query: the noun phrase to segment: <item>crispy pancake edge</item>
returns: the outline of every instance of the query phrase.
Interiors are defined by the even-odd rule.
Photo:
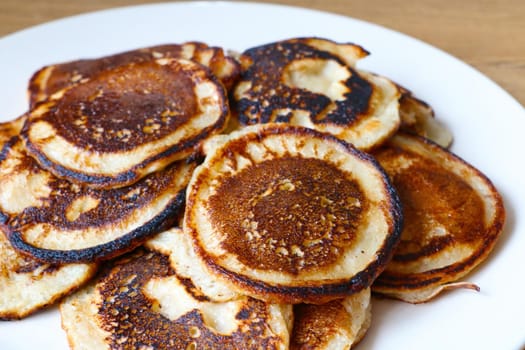
[[[130,251],[140,245],[151,236],[166,229],[178,221],[179,216],[185,202],[185,189],[178,191],[178,193],[163,210],[150,221],[119,238],[112,241],[85,249],[65,250],[57,250],[40,248],[30,244],[25,241],[20,231],[10,231],[8,237],[13,247],[18,250],[39,260],[52,263],[63,263],[86,262],[105,260],[121,255],[126,252]]]

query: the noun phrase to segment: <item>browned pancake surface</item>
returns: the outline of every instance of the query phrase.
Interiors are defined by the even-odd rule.
[[[246,266],[276,271],[284,271],[294,274],[301,270],[329,266],[338,260],[342,251],[337,248],[351,245],[357,234],[356,231],[361,223],[361,215],[369,204],[358,184],[334,166],[318,159],[288,158],[284,157],[263,162],[225,180],[210,199],[211,219],[213,224],[219,226],[228,233],[223,245],[229,251],[235,252]],[[246,227],[257,227],[246,240]],[[276,250],[291,254],[274,254]],[[270,234],[272,242],[267,241]],[[347,203],[349,197],[353,202]]]
[[[251,89],[246,94],[250,97],[244,97],[237,101],[240,122],[246,125],[273,122],[289,122],[293,113],[276,115],[277,110],[305,110],[311,113],[311,122],[320,124],[329,123],[348,125],[354,123],[361,115],[368,111],[373,88],[369,82],[359,76],[357,72],[348,66],[348,70],[353,74],[343,83],[351,91],[346,95],[344,100],[336,104],[335,110],[322,114],[332,104],[332,100],[325,95],[283,84],[283,76],[287,67],[295,61],[308,59],[317,60],[333,60],[345,66],[341,58],[312,46],[305,40],[290,40],[265,45],[247,50],[242,54],[253,63],[243,74],[242,80],[251,82]]]
[[[355,68],[356,61],[366,55],[365,51],[356,45],[337,43],[329,40],[316,38],[297,38],[267,44],[246,50],[240,57],[243,69],[240,80],[233,92],[234,101],[233,108],[237,123],[241,126],[265,123],[286,123],[303,126],[330,133],[354,145],[360,149],[368,150],[380,144],[397,130],[399,124],[398,101],[399,94],[396,86],[387,79],[364,72],[358,72]],[[231,129],[236,126],[232,120]]]
[[[193,42],[180,44],[167,44],[133,50],[98,58],[77,60],[43,67],[33,75],[29,83],[30,103],[32,107],[39,101],[43,100],[60,90],[68,86],[90,78],[105,70],[128,64],[149,61],[160,58],[179,58],[190,59],[209,67],[213,73],[219,77],[225,86],[229,89],[239,76],[239,65],[234,59],[226,56],[221,48],[211,47],[203,43]]]
[[[62,323],[68,334],[69,341],[72,348],[81,348],[95,339],[102,342],[107,349],[135,348],[143,346],[155,348],[186,349],[284,349],[288,341],[272,333],[271,319],[275,317],[266,303],[252,299],[243,298],[236,302],[239,309],[224,307],[222,313],[214,316],[225,321],[233,317],[238,326],[231,332],[221,331],[208,322],[201,305],[209,301],[203,296],[192,296],[194,287],[189,279],[178,279],[175,270],[171,267],[169,257],[157,251],[140,249],[131,255],[125,256],[106,268],[89,288],[70,298],[61,306]],[[166,302],[176,304],[187,299],[189,304],[181,304],[174,310],[188,310],[173,318],[169,317],[169,306],[161,303]],[[75,322],[75,317],[80,317],[84,323],[89,325],[88,329],[97,329],[83,338],[84,331]],[[162,286],[163,281],[172,281],[176,287],[165,291]],[[103,339],[97,339],[100,331],[104,334]],[[163,300],[156,299],[155,295],[162,295]]]
[[[96,77],[63,90],[31,111],[22,132],[28,152],[45,168],[57,176],[99,188],[112,188],[128,185],[151,173],[191,154],[203,139],[221,130],[229,113],[225,92],[221,84],[201,66],[186,60],[161,59],[157,60],[133,63],[99,72]]]
[[[52,109],[38,119],[48,122],[62,136],[71,143],[94,152],[129,151],[140,145],[166,136],[174,129],[186,123],[197,111],[193,89],[193,83],[190,78],[182,69],[176,70],[169,67],[147,62],[134,65],[120,66],[110,71],[104,71],[93,81],[89,81],[65,92],[63,96],[53,105]]]
[[[400,134],[390,141],[386,147],[374,154],[391,177],[400,197],[403,207],[405,223],[400,242],[390,263],[374,285],[375,291],[413,302],[422,302],[433,296],[447,283],[455,281],[469,272],[484,259],[492,249],[503,228],[505,213],[501,197],[490,181],[480,172],[451,153],[424,139],[406,134]],[[470,283],[458,286],[474,288]]]

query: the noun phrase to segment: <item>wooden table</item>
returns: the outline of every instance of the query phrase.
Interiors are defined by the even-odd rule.
[[[418,38],[444,50],[475,67],[504,88],[525,106],[525,0],[422,0],[418,1],[390,0],[289,0],[274,1],[259,0],[261,2],[271,2],[311,8],[342,14],[376,23]],[[144,0],[0,0],[0,37],[21,29],[37,24],[75,14],[119,6],[148,3]]]

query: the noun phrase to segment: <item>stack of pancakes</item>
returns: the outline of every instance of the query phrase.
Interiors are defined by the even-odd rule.
[[[357,69],[357,61],[369,54],[361,47],[318,38],[293,38],[256,47],[230,58],[222,49],[195,42],[150,47],[94,59],[86,59],[42,67],[29,82],[30,108],[23,116],[0,126],[0,279],[0,319],[19,319],[59,300],[62,322],[72,348],[277,349],[350,349],[362,339],[371,323],[371,292],[413,303],[427,302],[445,289],[479,287],[459,280],[488,256],[503,228],[505,213],[501,196],[486,176],[448,150],[453,135],[435,119],[432,108],[406,89],[384,77]]]

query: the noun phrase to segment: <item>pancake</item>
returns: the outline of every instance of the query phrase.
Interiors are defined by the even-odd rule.
[[[372,306],[370,298],[371,292],[369,287],[360,292],[346,298],[332,301],[322,305],[304,304],[294,305],[294,325],[290,345],[290,350],[308,350],[312,349],[321,350],[347,350],[352,348],[363,339],[371,323],[372,312],[371,311]]]
[[[234,99],[233,108],[237,123],[241,126],[263,123],[279,122],[303,126],[330,133],[350,143],[363,150],[369,150],[385,141],[398,129],[400,123],[398,107],[399,92],[397,86],[385,78],[365,72],[358,72],[355,68],[356,61],[367,54],[362,48],[351,44],[339,44],[328,40],[316,38],[298,38],[271,43],[246,50],[240,58],[242,67],[241,79],[234,89]]]
[[[93,283],[88,287],[66,299],[60,306],[62,325],[67,334],[71,349],[136,349],[140,348],[169,349],[288,349],[289,335],[292,319],[291,307],[265,303],[258,300],[246,297],[223,303],[210,301],[201,295],[193,295],[195,288],[188,279],[180,278],[170,262],[169,256],[163,253],[171,247],[165,246],[159,251],[148,244],[148,249],[140,249],[107,266]]]
[[[145,244],[146,246],[169,256],[170,262],[179,277],[190,280],[194,288],[192,291],[193,295],[207,298],[211,301],[220,302],[224,302],[236,299],[243,295],[232,290],[228,285],[223,283],[209,274],[206,267],[195,254],[191,241],[191,237],[183,232],[181,228],[174,227],[167,231],[158,234],[153,238],[149,239]]]
[[[14,136],[18,135],[25,121],[25,115],[24,115],[16,119],[0,123],[0,148],[10,139]]]
[[[24,318],[35,312],[52,304],[65,295],[77,289],[93,276],[96,270],[96,264],[76,264],[58,265],[43,263],[23,255],[12,248],[3,230],[0,226],[0,320],[10,320]]]
[[[132,184],[148,174],[163,168],[174,161],[186,158],[194,152],[202,140],[222,130],[229,113],[227,97],[224,87],[211,73],[201,65],[188,60],[158,59],[153,61],[132,63],[103,71],[89,80],[61,90],[29,112],[22,134],[29,154],[37,160],[41,166],[59,177],[98,188],[114,188]]]
[[[195,166],[193,163],[178,162],[162,171],[157,172],[130,186],[111,190],[99,190],[80,186],[58,178],[40,167],[33,159],[27,155],[20,139],[15,136],[5,144],[0,154],[0,211],[9,231],[9,239],[15,248],[39,260],[54,263],[91,262],[119,255],[139,245],[150,236],[161,231],[175,222],[184,208],[185,188]]]
[[[136,63],[162,58],[179,58],[191,60],[209,67],[213,74],[217,76],[227,89],[231,88],[238,77],[240,72],[239,65],[236,60],[225,55],[223,49],[216,47],[211,47],[201,42],[189,42],[181,44],[167,44],[137,49],[99,58],[77,60],[45,66],[34,73],[30,80],[28,88],[31,108],[35,106],[37,102],[42,101],[62,89],[76,83],[90,79],[102,71],[135,62]]]
[[[369,287],[389,259],[399,236],[402,218],[397,196],[383,171],[371,157],[329,134],[321,133],[311,129],[280,124],[269,124],[249,127],[229,135],[218,136],[203,148],[207,151],[206,158],[193,174],[187,190],[184,230],[191,235],[195,252],[211,274],[240,293],[274,303],[322,303],[347,296]]]
[[[384,148],[376,151],[374,155],[390,176],[399,194],[404,209],[405,225],[401,235],[401,240],[395,251],[394,256],[386,268],[373,285],[372,291],[413,303],[427,302],[443,290],[462,287],[477,289],[474,284],[466,282],[456,282],[471,271],[489,255],[502,231],[505,219],[505,211],[502,199],[496,188],[485,175],[455,155],[428,140],[412,135],[400,133],[390,140]]]
[[[429,139],[443,147],[447,148],[452,144],[453,136],[451,132],[439,121],[435,117],[434,111],[430,105],[415,96],[412,92],[403,87],[399,87],[401,91],[401,96],[399,102],[399,112],[401,120],[401,124],[400,129],[406,132],[414,133]]]

